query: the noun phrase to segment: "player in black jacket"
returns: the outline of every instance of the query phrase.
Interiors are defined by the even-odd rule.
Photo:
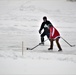
[[[44,38],[45,34],[49,39],[50,30],[49,29],[50,26],[53,26],[51,22],[47,20],[47,17],[45,15],[43,18],[43,21],[39,30],[40,35],[41,34],[41,43],[44,44]],[[43,31],[42,35],[41,32],[44,28],[44,33]]]

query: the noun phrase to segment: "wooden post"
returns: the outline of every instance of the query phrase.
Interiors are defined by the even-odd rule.
[[[22,40],[22,55],[23,57],[24,48],[24,44]]]

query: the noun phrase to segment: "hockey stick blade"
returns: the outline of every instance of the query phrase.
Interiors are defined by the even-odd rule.
[[[71,45],[71,47],[75,47],[76,45]]]
[[[26,48],[26,50],[32,50],[32,48]]]

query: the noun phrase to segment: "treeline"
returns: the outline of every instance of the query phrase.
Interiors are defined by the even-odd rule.
[[[66,1],[76,2],[76,0],[68,0]]]

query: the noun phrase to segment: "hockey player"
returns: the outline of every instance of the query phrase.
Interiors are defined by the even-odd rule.
[[[43,19],[43,21],[39,30],[39,32],[41,35],[41,44],[45,45],[44,44],[44,38],[45,34],[49,39],[49,36],[50,32],[49,27],[53,25],[52,24],[50,21],[48,21],[46,16],[44,16]],[[42,30],[44,30],[42,34],[41,33]]]
[[[49,30],[50,28],[50,33],[49,37],[50,41],[50,48],[47,49],[49,50],[53,50],[53,41],[56,41],[56,43],[59,49],[58,51],[62,51],[62,49],[59,42],[60,36],[59,32],[58,31],[54,26],[50,26]]]

